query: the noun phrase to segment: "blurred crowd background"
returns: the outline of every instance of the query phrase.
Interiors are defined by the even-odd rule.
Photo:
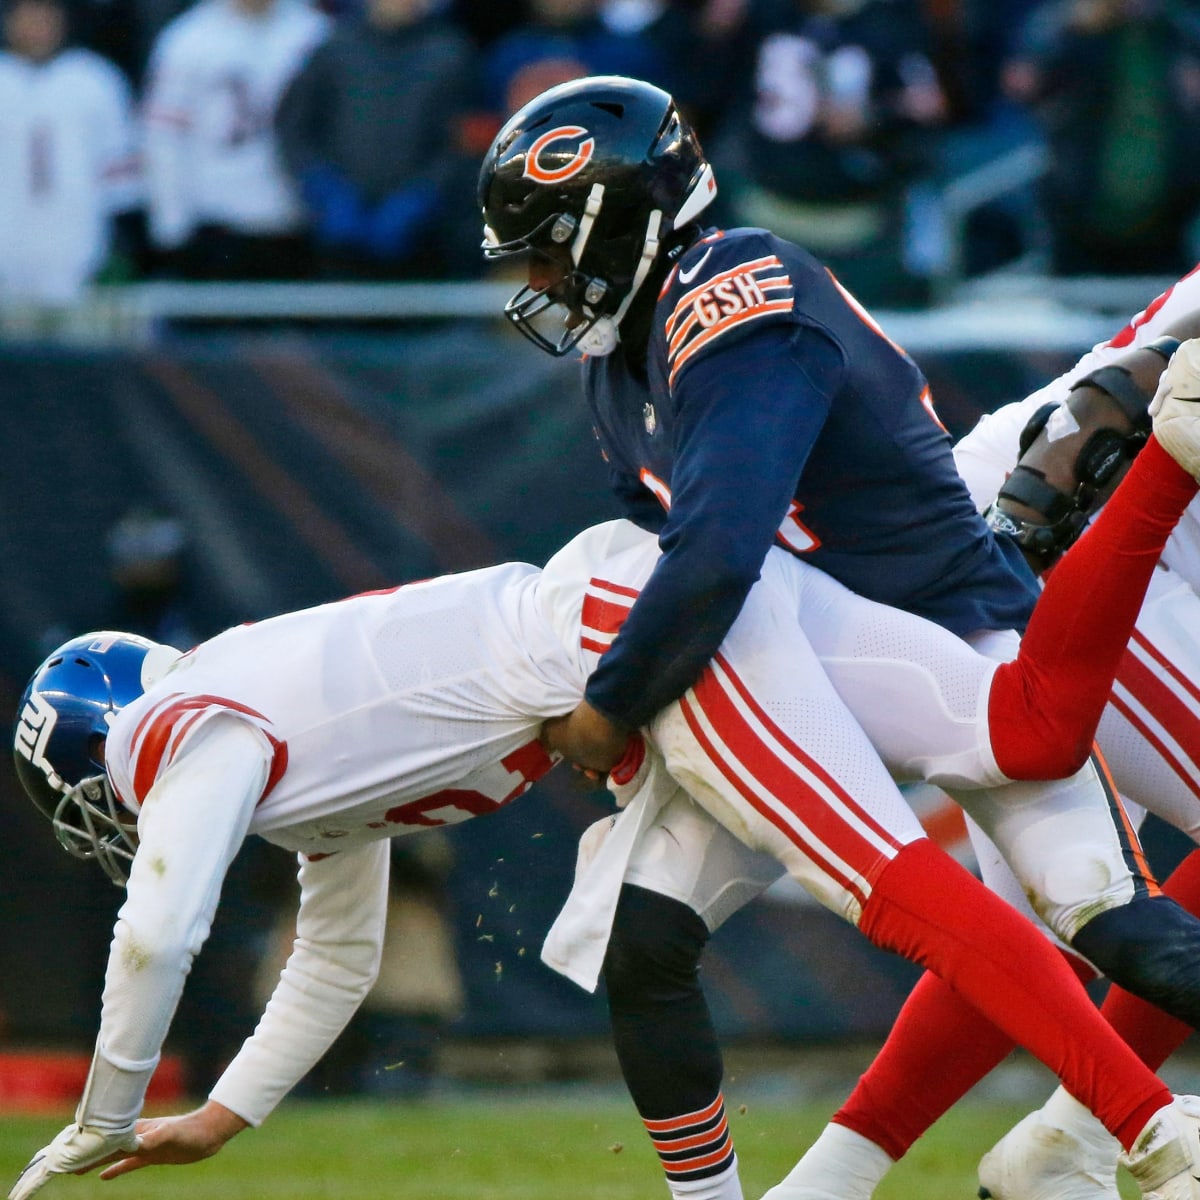
[[[1157,287],[1079,326],[1057,311],[1050,341],[979,336],[1017,305],[995,302],[962,339],[944,312],[945,284],[1021,271],[1043,279],[1174,280],[1200,260],[1200,0],[191,0],[0,0],[0,403],[6,418],[0,489],[0,717],[13,711],[28,674],[56,643],[87,628],[120,627],[186,647],[230,624],[412,578],[508,559],[542,562],[581,527],[615,514],[571,365],[535,353],[498,320],[501,303],[430,320],[328,323],[252,322],[263,290],[182,336],[84,341],[57,338],[72,313],[145,284],[297,284],[486,282],[474,185],[481,156],[506,117],[548,85],[590,73],[628,73],[671,90],[697,126],[720,181],[715,223],[764,225],[810,248],[871,308],[933,316],[940,342],[899,335],[929,376],[942,420],[958,436],[985,410],[1037,388],[1151,299]],[[557,771],[511,812],[399,843],[387,966],[372,1001],[304,1090],[423,1095],[447,1040],[607,1041],[604,1006],[539,965],[540,942],[569,886],[578,834],[609,807]],[[21,1048],[67,1047],[85,1070],[118,894],[93,866],[66,858],[5,769],[0,775],[0,1108],[17,1084]],[[882,1036],[914,976],[905,963],[873,951],[822,910],[776,893],[723,928],[706,960],[706,980],[723,1036],[800,1043]],[[190,977],[173,1040],[188,1091],[203,1092],[250,1028],[290,935],[292,861],[250,844],[231,873],[210,942]],[[938,839],[965,856],[961,819],[940,793],[913,797]],[[35,1089],[49,1078],[41,1055],[21,1078]]]
[[[1053,274],[1178,274],[1200,258],[1200,6],[1189,0],[507,0],[3,0],[4,53],[0,60],[0,296],[51,306],[70,305],[90,280],[468,280],[482,273],[474,185],[479,158],[506,117],[548,85],[583,74],[618,73],[650,79],[673,93],[697,125],[721,183],[717,221],[767,226],[812,248],[868,304],[907,308],[926,304],[949,259],[967,277],[1024,259]],[[959,230],[953,190],[966,178],[981,188]]]

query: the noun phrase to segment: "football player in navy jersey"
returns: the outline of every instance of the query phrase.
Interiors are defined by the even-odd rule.
[[[1011,632],[1025,629],[1039,589],[1015,542],[986,526],[954,467],[949,441],[917,367],[811,254],[761,229],[716,229],[702,223],[715,192],[715,177],[692,131],[669,96],[647,83],[606,76],[558,86],[523,107],[499,132],[482,165],[479,194],[488,258],[524,256],[529,279],[506,306],[506,315],[532,341],[555,356],[582,351],[584,390],[611,476],[629,517],[658,534],[664,552],[572,713],[547,725],[546,742],[555,751],[596,774],[619,763],[634,731],[694,685],[741,609],[767,554],[777,544],[861,594],[929,619],[998,657],[1011,657]],[[625,883],[604,968],[620,1063],[675,1194],[692,1200],[741,1200],[721,1096],[721,1062],[696,973],[703,947],[715,923],[668,880]],[[1162,896],[1151,879],[1092,906],[1073,928],[1055,928],[1079,952],[1129,989],[1200,1025],[1195,921]],[[1089,692],[1101,705],[1148,579],[1115,567],[1097,540],[1087,538],[1062,563],[1054,611],[1020,656],[1027,662],[1079,632],[1078,613],[1101,613],[1115,631],[1095,630],[1097,655],[1062,677],[1045,722]],[[1027,758],[1017,706],[993,692],[986,733],[1002,781],[1068,777],[1061,785],[1009,783],[987,789],[1027,810],[1056,794],[1056,787],[1104,794],[1093,765]],[[1086,888],[1084,863],[1099,866],[1081,826],[1042,827],[1024,846],[1038,862],[1030,893]],[[1132,520],[1174,522],[1189,496],[1155,486],[1153,462],[1167,462],[1153,439],[1122,489]],[[873,883],[877,909],[929,900],[917,870],[887,872]],[[871,713],[869,694],[850,704],[871,735],[904,714]],[[1109,861],[1100,870],[1123,872],[1139,853],[1131,841],[1125,866]],[[704,856],[704,845],[680,843],[675,854]],[[1188,1191],[1146,1190],[1146,1196],[1183,1197]],[[912,930],[892,930],[890,945],[901,945]],[[1061,571],[1072,558],[1073,599]]]

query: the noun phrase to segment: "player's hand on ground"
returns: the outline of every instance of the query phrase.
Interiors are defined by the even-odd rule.
[[[216,1154],[234,1135],[247,1127],[247,1122],[216,1102],[210,1101],[200,1108],[186,1114],[139,1120],[136,1129],[141,1143],[134,1153],[121,1157],[101,1173],[101,1179],[108,1180],[144,1167],[156,1165],[182,1165],[202,1160]]]
[[[9,1200],[27,1200],[37,1192],[55,1175],[84,1172],[137,1149],[139,1139],[134,1129],[116,1133],[73,1124],[64,1128],[51,1142],[34,1156],[18,1178],[8,1195]]]
[[[541,740],[547,751],[575,764],[587,773],[594,772],[598,777],[606,775],[625,754],[630,732],[615,725],[584,700],[570,714],[543,722]]]

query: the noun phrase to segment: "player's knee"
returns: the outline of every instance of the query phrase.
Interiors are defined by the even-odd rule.
[[[1028,781],[1055,780],[1067,778],[1079,771],[1087,762],[1093,749],[1092,730],[1086,737],[1080,736],[1074,727],[1064,727],[1051,724],[1035,730],[1023,729],[1019,738],[1001,745],[995,738],[993,748],[998,765],[1010,779]]]
[[[677,900],[639,887],[627,885],[622,888],[604,966],[604,977],[611,1006],[634,1006],[698,988],[698,965],[709,935],[703,920],[688,906]]]
[[[1030,680],[1028,669],[1022,671],[1015,662],[1001,664],[993,677],[988,703],[988,717],[991,746],[998,767],[1011,780],[1034,781],[1066,778],[1080,769],[1091,755],[1099,709],[1093,714],[1089,705],[1072,705],[1067,697],[1046,697],[1044,685],[1035,686]]]

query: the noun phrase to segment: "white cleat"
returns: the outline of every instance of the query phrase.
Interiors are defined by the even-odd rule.
[[[1154,398],[1150,406],[1155,438],[1179,465],[1195,477],[1200,479],[1200,339],[1190,339],[1181,343],[1163,372]]]
[[[1143,1200],[1200,1200],[1200,1096],[1176,1096],[1171,1105],[1159,1110],[1139,1135],[1131,1150],[1119,1157],[1139,1185]]]
[[[1113,1138],[1099,1143],[1054,1125],[1040,1109],[1021,1119],[981,1160],[978,1169],[980,1200],[1119,1200],[1117,1180],[1117,1153],[1119,1146]]]
[[[761,1200],[871,1200],[877,1186],[894,1163],[884,1150],[863,1136],[845,1127],[830,1122],[784,1180],[765,1192]]]

